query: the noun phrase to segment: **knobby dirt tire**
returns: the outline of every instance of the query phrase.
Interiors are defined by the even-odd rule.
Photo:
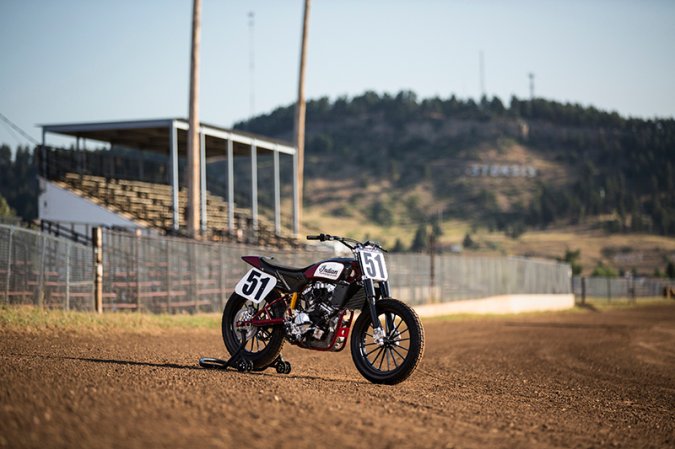
[[[284,332],[282,326],[273,326],[266,329],[270,331],[269,343],[261,350],[256,352],[252,352],[245,349],[239,355],[245,359],[250,360],[253,364],[253,369],[260,370],[268,367],[274,362],[281,351],[284,341]],[[224,343],[226,348],[231,355],[235,353],[240,344],[234,328],[235,318],[236,315],[246,303],[246,299],[233,292],[228,300],[224,309],[221,324],[221,330]],[[273,314],[277,317],[283,316],[284,308],[281,303],[273,307]]]
[[[404,303],[395,299],[389,298],[377,301],[376,306],[377,313],[381,320],[387,314],[394,314],[402,320],[409,330],[408,351],[400,365],[390,370],[384,371],[375,367],[376,363],[371,363],[368,359],[367,351],[377,351],[377,347],[371,343],[373,333],[371,315],[367,306],[364,309],[355,322],[351,339],[351,352],[353,361],[358,371],[368,380],[373,383],[392,385],[397,384],[407,379],[415,370],[424,355],[424,331],[419,318],[415,311]],[[371,345],[364,348],[364,344]],[[398,346],[397,351],[402,349]]]

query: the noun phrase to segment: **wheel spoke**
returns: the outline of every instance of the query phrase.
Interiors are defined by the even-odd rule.
[[[379,360],[380,355],[383,355],[384,348],[382,347],[380,347],[379,350],[380,350],[376,355],[371,364],[374,367],[377,362],[378,358]]]
[[[391,335],[389,334],[393,331],[394,325],[394,314],[390,313],[385,314],[386,331],[386,335]]]
[[[398,368],[399,365],[398,364],[396,361],[396,358],[393,352],[396,350],[392,347],[390,347],[389,350],[391,353],[392,361],[394,362],[395,368]]]
[[[398,329],[403,322],[404,322],[402,318],[396,326],[394,330],[394,332],[398,331]]]
[[[389,348],[398,354],[403,360],[405,360],[406,357],[402,355],[398,351],[395,347],[394,348],[393,346]],[[406,352],[408,352],[407,349]]]
[[[382,371],[382,365],[384,361],[384,356],[386,353],[386,351],[383,351],[383,355],[379,363],[378,370]]]
[[[365,354],[367,356],[371,354],[377,350],[382,348],[382,347],[378,345],[378,347],[373,349]]]

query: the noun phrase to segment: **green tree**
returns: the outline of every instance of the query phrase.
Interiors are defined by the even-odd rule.
[[[581,254],[580,249],[574,250],[567,249],[564,256],[563,261],[567,263],[571,266],[572,271],[574,275],[578,275],[582,273],[583,267],[579,262],[580,254]]]
[[[469,233],[466,233],[464,238],[463,241],[463,247],[466,249],[476,249],[478,248],[478,244],[474,241]]]
[[[669,260],[666,266],[665,273],[668,278],[673,279],[675,278],[675,266],[672,261]]]
[[[392,253],[400,253],[405,251],[405,248],[403,243],[400,238],[397,238],[393,247],[391,250]]]
[[[9,205],[5,199],[1,194],[0,197],[0,217],[8,217],[13,216],[15,215],[14,211]]]
[[[418,226],[418,227],[410,247],[410,251],[415,252],[419,252],[423,251],[427,248],[428,240],[428,236],[427,227],[424,223]]]
[[[377,200],[374,204],[373,202],[370,212],[370,218],[377,223],[383,226],[391,226],[394,222],[394,213],[389,205],[379,200]]]
[[[606,265],[601,261],[596,265],[591,275],[593,276],[613,278],[619,276],[616,270]]]

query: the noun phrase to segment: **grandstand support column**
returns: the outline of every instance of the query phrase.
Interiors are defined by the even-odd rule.
[[[251,197],[252,204],[251,208],[252,220],[252,225],[255,233],[258,228],[258,200],[257,165],[257,149],[256,142],[257,141],[253,140],[251,146],[251,191],[252,199]]]
[[[276,145],[273,151],[273,159],[274,181],[274,219],[275,231],[276,235],[281,235],[280,208],[280,187],[279,164],[279,152]]]
[[[230,235],[234,235],[234,182],[233,149],[233,141],[231,135],[227,142],[227,163],[228,201],[228,230]]]
[[[207,232],[207,203],[206,182],[206,178],[205,135],[203,129],[200,129],[200,162],[199,160],[200,170],[200,228],[202,232]]]
[[[179,229],[179,207],[178,200],[179,202],[178,179],[178,156],[177,131],[175,123],[172,120],[171,124],[170,135],[171,171],[172,199],[172,227],[175,232]]]
[[[77,173],[81,176],[82,176],[83,168],[80,164],[80,156],[81,146],[80,141],[81,143],[81,139],[78,135],[78,137],[76,137],[76,150],[75,148],[76,165]]]

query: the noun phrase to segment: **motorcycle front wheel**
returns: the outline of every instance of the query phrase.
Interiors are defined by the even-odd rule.
[[[419,318],[414,310],[399,300],[391,299],[383,299],[376,302],[376,309],[381,327],[384,331],[384,338],[382,343],[375,342],[373,324],[368,308],[364,309],[355,322],[351,339],[351,352],[354,363],[359,372],[372,383],[394,385],[406,380],[415,370],[422,358],[424,350],[424,331]]]
[[[242,340],[242,329],[245,333],[244,337],[246,343],[241,353],[241,357],[252,362],[254,369],[264,369],[274,362],[281,350],[284,342],[284,332],[281,326],[256,327],[256,326],[239,327],[235,326],[238,321],[245,321],[251,319],[265,304],[271,297],[256,306],[234,292],[228,300],[224,309],[221,326],[223,341],[230,355],[234,354],[241,344]],[[272,306],[271,314],[264,313],[259,317],[262,319],[282,317],[284,313],[283,302]]]

